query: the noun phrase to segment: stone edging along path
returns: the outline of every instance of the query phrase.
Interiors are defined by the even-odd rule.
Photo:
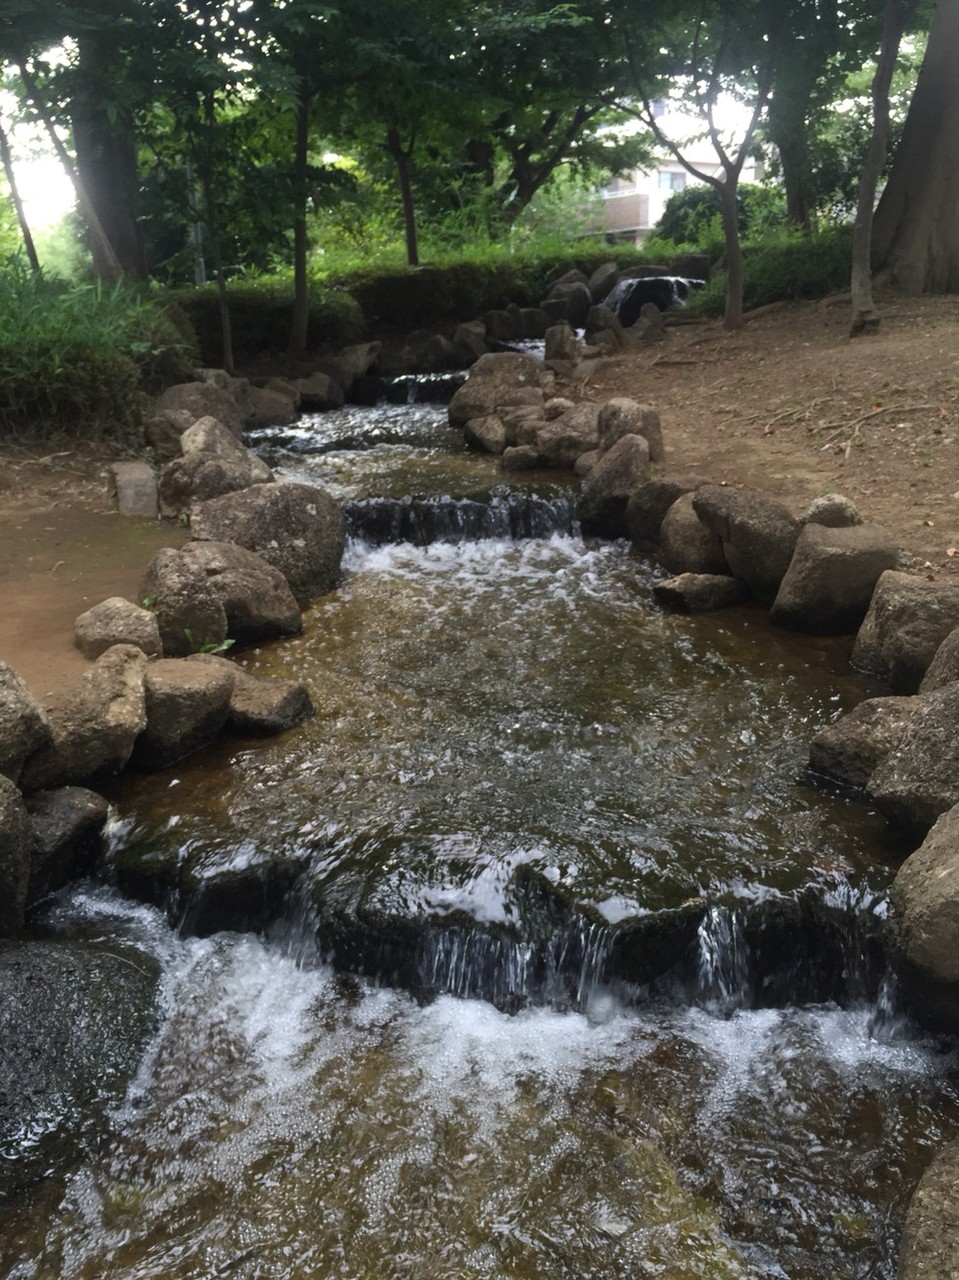
[[[673,575],[654,588],[665,608],[708,610],[751,597],[768,605],[775,624],[817,634],[855,634],[853,665],[888,681],[891,696],[868,700],[816,736],[809,751],[812,772],[862,792],[887,818],[926,838],[895,877],[889,925],[899,972],[914,1009],[926,1020],[953,1033],[959,1028],[959,956],[954,923],[959,917],[959,589],[899,571],[900,550],[887,532],[864,522],[852,504],[837,496],[815,501],[800,518],[765,493],[668,473],[659,416],[655,409],[621,397],[597,406],[553,396],[554,371],[524,353],[481,355],[450,405],[450,423],[461,426],[473,447],[499,454],[505,471],[548,466],[574,469],[583,477],[579,512],[585,534],[628,538]],[[106,802],[92,790],[128,767],[162,769],[230,730],[248,734],[281,732],[313,713],[308,691],[295,682],[261,680],[217,653],[230,641],[260,642],[301,630],[301,608],[335,584],[344,547],[343,514],[328,495],[307,486],[279,483],[239,438],[242,418],[232,380],[216,371],[183,389],[153,427],[177,442],[158,478],[161,503],[168,515],[189,511],[193,539],[179,551],[159,551],[147,569],[138,604],[114,597],[78,618],[75,641],[93,665],[45,714],[12,668],[0,663],[0,933],[15,936],[29,906],[90,867],[106,817]],[[141,504],[151,485],[143,472],[120,471],[116,482]]]

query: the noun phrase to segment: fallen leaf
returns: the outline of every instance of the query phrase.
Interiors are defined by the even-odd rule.
[[[934,527],[934,520],[928,519],[924,521],[925,526],[930,527]]]
[[[959,550],[955,547],[951,547],[946,549],[946,555],[949,557],[954,557],[959,554]]]

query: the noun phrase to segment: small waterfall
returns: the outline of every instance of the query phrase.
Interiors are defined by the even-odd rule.
[[[564,497],[545,498],[525,493],[494,494],[486,501],[468,498],[407,499],[373,498],[345,503],[343,509],[348,531],[354,537],[374,546],[404,542],[425,546],[437,542],[462,542],[493,539],[542,539],[558,534],[571,535],[578,531],[573,501]]]
[[[706,1006],[724,1014],[730,1014],[740,1008],[749,1007],[752,998],[750,949],[745,937],[743,916],[741,910],[711,906],[702,919],[697,934],[698,962],[698,991]]]
[[[603,925],[576,918],[541,942],[494,936],[479,930],[452,928],[430,930],[420,941],[417,969],[423,995],[451,994],[464,998],[481,998],[510,1013],[534,1004],[547,1004],[554,1008],[584,1011],[592,994],[604,981],[613,938],[612,931]]]

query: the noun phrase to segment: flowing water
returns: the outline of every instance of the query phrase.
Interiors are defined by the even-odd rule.
[[[490,462],[465,453],[440,409],[417,405],[408,433],[383,410],[324,415],[263,443],[286,476],[326,483],[349,508],[353,531],[343,584],[310,611],[304,636],[241,656],[252,671],[307,680],[317,708],[316,719],[272,743],[226,742],[196,760],[117,786],[110,866],[115,887],[82,886],[58,904],[52,930],[140,948],[162,964],[162,1021],[125,1103],[110,1114],[90,1160],[54,1174],[5,1209],[1,1263],[11,1277],[577,1277],[890,1277],[905,1203],[933,1150],[956,1129],[956,1061],[949,1046],[922,1039],[896,1011],[880,937],[886,890],[901,848],[867,807],[811,788],[803,771],[810,735],[871,691],[848,672],[848,646],[777,633],[752,607],[692,619],[661,612],[651,593],[656,571],[619,544],[583,544],[556,477],[534,476],[508,488]]]

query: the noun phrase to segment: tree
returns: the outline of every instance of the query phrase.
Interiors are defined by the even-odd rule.
[[[880,319],[873,302],[871,256],[873,211],[877,186],[885,159],[889,120],[889,91],[906,19],[906,0],[885,0],[881,49],[872,86],[873,112],[873,125],[871,137],[860,177],[857,210],[853,233],[851,284],[852,308],[851,336],[878,330]]]
[[[905,293],[915,294],[959,291],[959,164],[959,0],[939,0],[930,29],[926,54],[888,182],[882,196],[872,225],[874,260],[885,269],[891,282]]]
[[[719,195],[725,247],[726,287],[724,326],[732,330],[743,325],[743,254],[739,228],[738,183],[770,94],[778,50],[776,7],[767,0],[730,4],[720,0],[705,0],[698,4],[662,4],[637,31],[630,4],[620,4],[611,22],[622,44],[626,80],[624,86],[606,99],[642,120],[662,146],[697,179],[710,185]],[[666,136],[652,103],[662,98],[679,98],[698,109],[722,170],[722,177],[697,167],[686,155],[681,141]],[[737,139],[724,139],[717,117],[722,95],[748,92],[749,118]]]

